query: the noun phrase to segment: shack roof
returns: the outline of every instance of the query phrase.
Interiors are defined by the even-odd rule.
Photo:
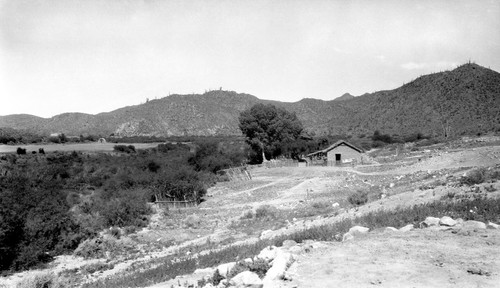
[[[314,152],[307,155],[305,156],[309,157],[314,156],[321,153],[325,154],[329,151],[341,145],[345,145],[360,153],[363,153],[363,150],[344,140],[339,140],[325,149]]]

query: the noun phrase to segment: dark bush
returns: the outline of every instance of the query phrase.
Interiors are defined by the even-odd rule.
[[[378,141],[383,142],[389,144],[393,142],[393,141],[390,135],[386,134],[382,134],[377,130],[373,133],[372,139],[374,142]]]
[[[131,145],[115,145],[114,147],[114,151],[118,152],[127,153],[136,153],[135,146]]]
[[[358,190],[358,191],[348,197],[348,202],[353,205],[356,206],[360,206],[366,204],[368,201],[368,193],[365,191]]]
[[[461,185],[473,185],[482,183],[486,181],[486,170],[485,168],[481,168],[479,169],[473,170],[467,173],[466,175],[461,177],[459,181]]]
[[[26,149],[19,147],[18,147],[16,151],[18,155],[25,155],[26,153]]]
[[[158,172],[158,170],[162,167],[159,164],[152,160],[147,164],[147,167],[149,171],[154,173]]]

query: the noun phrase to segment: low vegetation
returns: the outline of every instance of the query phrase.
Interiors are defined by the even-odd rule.
[[[31,268],[50,261],[54,256],[74,251],[78,255],[86,257],[101,257],[105,251],[128,249],[122,242],[113,240],[122,234],[115,228],[114,237],[102,239],[97,236],[100,231],[110,227],[120,227],[130,231],[146,226],[151,209],[147,202],[159,199],[200,201],[205,194],[207,188],[215,183],[215,170],[238,165],[244,157],[241,150],[226,149],[215,142],[194,143],[198,149],[193,153],[188,146],[181,144],[164,144],[155,149],[137,150],[131,145],[117,145],[114,150],[122,152],[116,155],[102,153],[86,154],[75,152],[68,153],[28,154],[21,153],[4,155],[0,159],[0,166],[3,175],[0,179],[0,213],[2,217],[0,224],[0,270],[16,271]],[[198,226],[196,219],[188,219],[186,226]]]
[[[356,206],[360,206],[366,204],[368,201],[368,193],[365,191],[363,191],[359,190],[352,194],[348,197],[348,202],[353,205]]]
[[[336,223],[312,227],[287,235],[279,236],[272,239],[260,240],[252,244],[230,246],[204,255],[198,255],[196,259],[189,257],[176,261],[172,261],[175,256],[160,259],[157,267],[138,272],[131,274],[122,275],[116,278],[105,279],[82,285],[87,288],[110,287],[141,287],[171,279],[177,275],[191,274],[197,268],[213,267],[223,263],[236,261],[257,255],[262,249],[270,245],[282,246],[283,241],[290,239],[300,243],[305,240],[334,241],[342,240],[340,236],[355,225],[362,225],[374,229],[388,227],[401,227],[408,224],[413,224],[417,225],[428,216],[440,217],[445,216],[467,220],[489,221],[498,222],[500,218],[500,199],[491,199],[483,197],[456,201],[439,201],[431,203],[416,205],[412,207],[397,209],[393,211],[377,211],[352,219],[346,219]],[[266,268],[263,262],[251,269],[263,272]],[[248,264],[240,263],[237,269],[244,269],[249,270]]]

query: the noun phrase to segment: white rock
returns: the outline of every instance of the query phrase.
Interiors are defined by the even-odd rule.
[[[353,239],[355,237],[350,233],[348,232],[344,234],[342,238],[342,242],[348,241]]]
[[[487,229],[500,229],[500,225],[492,222],[488,222],[487,227]]]
[[[349,233],[354,236],[354,235],[359,234],[363,234],[367,233],[370,229],[366,227],[360,226],[354,226],[349,229]]]
[[[206,268],[202,269],[197,269],[192,273],[196,274],[211,275],[215,272],[216,269],[214,268]]]
[[[455,226],[457,223],[457,221],[456,221],[450,217],[446,216],[444,216],[440,219],[439,223],[440,225],[445,226]]]
[[[297,242],[293,240],[285,240],[282,245],[283,248],[289,248],[293,246],[297,245]]]
[[[300,254],[303,250],[304,249],[300,246],[296,245],[291,247],[287,250],[291,253],[296,254]]]
[[[229,263],[225,263],[218,266],[217,269],[218,270],[220,275],[224,277],[227,277],[228,272],[236,265],[236,262],[231,262]]]
[[[263,287],[263,283],[261,279],[259,278],[257,274],[249,271],[245,271],[238,274],[232,278],[229,282],[232,285],[238,287],[244,287],[261,288]]]
[[[395,186],[395,183],[390,183],[389,187],[392,188]]]
[[[260,238],[261,240],[267,238],[272,234],[273,230],[266,230],[262,232],[261,233]]]
[[[274,246],[268,246],[261,251],[257,257],[258,258],[266,260],[272,260],[276,257],[278,249]]]
[[[429,217],[431,216],[427,217],[426,218],[426,219],[420,223],[420,227],[423,228],[434,226],[439,226],[440,220],[441,219],[434,217]]]
[[[469,220],[464,222],[463,221],[462,225],[464,228],[471,229],[486,229],[486,224],[482,222],[479,221]]]
[[[399,231],[403,232],[407,232],[410,231],[414,229],[414,225],[413,224],[409,224],[399,229]]]
[[[335,208],[340,206],[340,204],[336,202],[332,204],[332,207]]]
[[[391,227],[386,227],[384,230],[384,232],[394,232],[399,231],[397,228]]]
[[[293,263],[294,259],[292,254],[287,252],[285,252],[282,250],[278,250],[278,252],[275,258],[272,263],[272,267],[268,270],[264,278],[265,281],[279,280],[283,279],[283,278],[288,267]]]

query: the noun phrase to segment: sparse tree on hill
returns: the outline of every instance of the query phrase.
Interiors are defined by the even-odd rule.
[[[242,112],[239,118],[239,126],[244,135],[247,137],[247,142],[255,153],[251,157],[251,162],[259,162],[263,161],[262,154],[270,158],[278,156],[282,154],[282,149],[285,144],[290,143],[298,139],[303,129],[302,124],[295,114],[270,104],[266,105],[262,104],[257,104],[249,109]]]

